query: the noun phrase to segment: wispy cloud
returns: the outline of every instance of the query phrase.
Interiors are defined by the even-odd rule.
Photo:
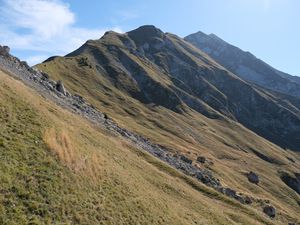
[[[100,38],[106,30],[113,30],[121,32],[121,29],[115,27],[107,29],[103,28],[93,29],[88,29],[76,26],[75,24],[76,20],[75,14],[70,9],[68,5],[59,0],[0,0],[2,4],[0,7],[0,31],[0,44],[8,45],[15,50],[26,50],[38,52],[37,55],[31,55],[28,59],[30,64],[36,63],[39,59],[53,55],[63,55],[73,50],[81,45],[88,39],[93,39]]]

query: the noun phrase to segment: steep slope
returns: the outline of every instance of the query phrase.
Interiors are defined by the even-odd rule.
[[[89,80],[92,74],[94,85],[102,85],[109,91],[113,86],[117,91],[130,96],[144,104],[161,106],[176,112],[183,112],[191,108],[209,118],[230,119],[237,121],[258,134],[284,148],[299,149],[300,143],[300,112],[298,108],[290,104],[285,103],[272,94],[251,85],[243,81],[217,64],[203,53],[176,36],[171,34],[165,34],[157,28],[150,26],[146,26],[125,34],[119,34],[112,32],[107,32],[101,40],[89,41],[80,48],[66,57],[49,60],[38,68],[53,74],[49,69],[43,67],[57,62],[78,64],[67,72],[60,68],[61,72],[57,71],[57,76],[69,73],[68,77],[74,81],[81,71],[70,72],[75,69],[84,71]],[[84,85],[89,93],[95,93],[99,92],[98,88]],[[79,77],[81,85],[87,82],[84,77]]]
[[[198,32],[185,37],[185,40],[189,42],[198,48],[206,53],[223,66],[243,79],[247,81],[253,82],[263,87],[274,91],[279,92],[293,96],[300,97],[300,85],[299,78],[290,75],[277,70],[261,60],[257,58],[249,52],[246,52],[226,42],[220,38],[213,34],[207,35],[202,32]]]
[[[192,160],[193,165],[210,170],[224,185],[244,193],[252,195],[254,200],[252,207],[259,208],[268,201],[281,212],[276,219],[276,223],[298,217],[299,203],[299,195],[281,179],[282,171],[287,172],[293,176],[299,169],[299,153],[283,149],[265,139],[265,137],[284,147],[288,146],[294,149],[299,149],[298,134],[299,110],[282,97],[245,82],[219,65],[205,54],[183,40],[172,34],[167,34],[152,26],[145,26],[133,31],[123,34],[108,32],[99,40],[90,40],[80,48],[65,57],[54,57],[37,66],[40,70],[47,72],[52,79],[61,79],[71,92],[82,95],[97,108],[104,112],[119,124],[148,138],[153,142],[163,146],[168,149],[170,155],[182,154],[187,158]],[[257,185],[250,184],[245,174],[253,170],[261,177],[261,183]],[[204,156],[207,161],[203,164],[196,161],[198,156]]]
[[[41,96],[36,92],[13,78],[5,72],[0,71],[0,156],[1,178],[0,191],[0,223],[4,225],[19,224],[241,224],[275,224],[261,212],[233,201],[174,170],[151,156],[137,149],[125,140],[95,126],[84,119],[65,110]]]

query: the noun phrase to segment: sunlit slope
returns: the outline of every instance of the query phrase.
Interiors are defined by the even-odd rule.
[[[177,46],[174,51],[181,51],[185,54],[178,57],[177,53],[168,55],[168,51],[164,52],[148,53],[141,55],[129,47],[138,43],[128,42],[136,37],[127,38],[126,36],[108,32],[102,39],[88,42],[81,48],[66,57],[59,57],[53,58],[42,64],[38,65],[38,68],[49,73],[52,78],[62,80],[70,90],[83,96],[90,102],[124,127],[151,139],[155,143],[165,146],[173,153],[179,152],[184,154],[196,163],[196,158],[201,155],[206,157],[210,163],[197,165],[211,169],[224,185],[249,194],[259,201],[252,206],[261,211],[261,202],[270,201],[280,213],[276,216],[276,221],[289,221],[289,217],[298,218],[299,204],[299,195],[284,183],[280,178],[282,170],[293,174],[299,171],[299,153],[283,149],[251,131],[238,122],[232,107],[238,107],[239,100],[234,99],[235,91],[229,94],[229,90],[238,90],[241,83],[241,92],[245,91],[245,95],[236,94],[241,100],[241,108],[247,111],[243,117],[253,116],[256,108],[247,109],[247,104],[254,105],[251,101],[252,97],[263,101],[255,107],[260,106],[260,114],[268,108],[263,103],[269,104],[293,117],[297,117],[297,109],[293,110],[291,106],[285,106],[279,102],[270,93],[256,89],[226,71],[207,56],[187,44],[182,45],[181,41],[175,36],[168,34],[162,37],[170,41],[173,46]],[[200,83],[205,91],[201,93],[195,93],[197,88],[189,90],[194,79],[181,80],[173,76],[175,70],[171,71],[172,66],[168,64],[183,57],[186,61],[181,63],[197,63],[197,67],[203,67],[207,72]],[[254,171],[260,176],[261,182],[258,186],[250,183],[245,175],[248,171]],[[180,76],[187,77],[192,76],[192,71],[183,71],[189,66],[181,68]],[[223,83],[225,90],[222,94],[222,83],[218,83],[218,77],[234,82]],[[249,102],[242,102],[249,97]],[[249,119],[250,124],[256,121]],[[282,115],[278,115],[279,122]],[[176,57],[171,60],[167,57]],[[176,65],[181,65],[178,60]],[[188,46],[188,50],[182,50]]]
[[[45,100],[19,82],[0,71],[0,111],[1,129],[0,133],[1,199],[0,218],[1,224],[135,224],[237,224],[241,222],[247,224],[273,224],[263,214],[224,197],[193,180],[184,176],[148,155],[134,148],[130,144],[95,127],[79,117],[72,114]]]

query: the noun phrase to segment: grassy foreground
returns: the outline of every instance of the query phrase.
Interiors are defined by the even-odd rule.
[[[18,224],[242,224],[274,224],[260,212],[241,205],[203,186],[197,182],[179,173],[145,153],[141,152],[123,140],[93,126],[84,120],[46,101],[21,83],[0,72],[0,184],[0,223],[9,225]]]

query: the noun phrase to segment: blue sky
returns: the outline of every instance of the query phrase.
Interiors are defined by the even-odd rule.
[[[37,63],[53,55],[63,55],[77,48],[88,39],[100,38],[106,30],[114,30],[120,32],[125,32],[145,24],[152,24],[160,28],[164,31],[174,33],[182,37],[200,30],[206,33],[214,33],[226,41],[252,53],[276,68],[294,75],[300,75],[299,61],[300,57],[300,0],[153,0],[149,1],[137,0],[111,0],[107,1],[95,0],[76,1],[72,0],[0,0],[0,44],[10,46],[14,54],[32,64]]]

